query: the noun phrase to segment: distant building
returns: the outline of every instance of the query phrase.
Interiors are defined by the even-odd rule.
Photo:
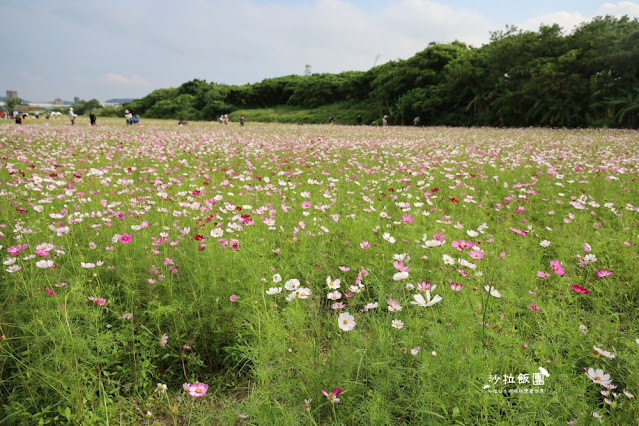
[[[79,104],[80,102],[80,98],[78,97],[74,97],[74,104]]]
[[[305,70],[304,75],[306,76],[310,76],[312,74],[311,65],[307,64],[305,66]]]
[[[63,99],[60,98],[56,98],[54,101],[54,105],[58,106],[60,105],[64,105],[64,103]]]
[[[16,91],[11,90],[7,90],[6,93],[6,97],[7,99],[18,98],[18,92]]]

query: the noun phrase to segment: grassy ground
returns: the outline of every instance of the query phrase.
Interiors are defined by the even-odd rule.
[[[245,127],[205,123],[177,126],[176,121],[144,120],[140,126],[126,127],[122,120],[100,119],[93,129],[80,118],[73,128],[65,121],[29,121],[23,126],[0,122],[0,250],[3,266],[0,283],[0,423],[174,424],[563,424],[567,422],[633,424],[639,416],[637,400],[639,377],[639,302],[638,133],[629,131],[420,128],[261,124],[250,121]]]

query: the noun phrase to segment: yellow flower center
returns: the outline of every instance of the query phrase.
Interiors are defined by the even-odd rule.
[[[599,376],[597,376],[593,379],[596,381],[600,381],[601,379],[601,377]]]

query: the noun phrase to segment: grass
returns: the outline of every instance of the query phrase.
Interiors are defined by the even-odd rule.
[[[0,170],[0,242],[3,265],[0,280],[0,424],[212,424],[558,424],[578,419],[580,425],[596,422],[593,411],[609,424],[632,424],[638,418],[639,348],[638,287],[637,132],[612,130],[478,129],[259,124],[250,119],[246,126],[199,123],[177,127],[174,121],[144,120],[142,126],[126,127],[122,120],[99,119],[97,127],[31,120],[22,126],[0,122],[2,166]],[[310,291],[308,298],[290,298],[290,291],[267,295],[270,287],[282,287],[293,278]],[[617,387],[608,395],[583,370],[601,367]],[[416,294],[425,296],[426,281],[443,300],[426,308],[412,303]],[[329,298],[328,277],[341,280],[339,310]],[[182,386],[199,382],[209,385],[205,397],[192,398]],[[351,313],[357,325],[349,332],[338,327],[339,311]],[[320,392],[341,387],[340,403],[333,403]],[[456,250],[452,242],[475,243],[473,249]],[[563,263],[564,275],[550,268],[553,260]],[[495,298],[483,289],[490,284],[502,295]],[[574,291],[573,284],[589,289],[588,295]],[[403,307],[391,313],[389,300]],[[437,234],[445,235],[445,243],[437,246]],[[392,327],[392,320],[402,320],[403,328]],[[408,266],[408,278],[396,275]],[[449,283],[464,284],[455,292]]]

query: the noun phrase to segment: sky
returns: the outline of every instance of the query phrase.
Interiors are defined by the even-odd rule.
[[[446,43],[458,40],[477,47],[489,42],[490,32],[504,30],[508,24],[526,30],[537,30],[540,24],[559,24],[567,35],[582,22],[603,15],[639,17],[639,1],[555,0],[517,1],[475,0],[106,0],[0,0],[3,35],[9,35],[11,42],[1,44],[0,96],[7,90],[17,90],[19,96],[32,102],[47,102],[59,97],[65,100],[82,99],[140,98],[159,88],[176,87],[195,78],[217,83],[236,84],[255,83],[267,78],[304,73],[306,63],[310,64],[313,73],[336,73],[353,70],[365,70],[388,61],[408,58],[427,47],[430,42]]]

